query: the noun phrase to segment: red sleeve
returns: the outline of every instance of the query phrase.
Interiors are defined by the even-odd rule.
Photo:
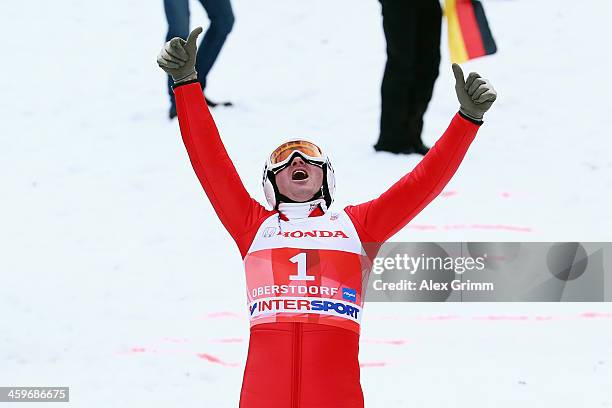
[[[205,102],[202,90],[198,82],[182,84],[174,89],[181,134],[194,170],[220,220],[236,242],[243,257],[250,246],[258,227],[264,219],[273,213],[265,208],[251,197],[246,190],[220,138],[217,128]]]
[[[404,227],[443,190],[457,170],[477,132],[480,125],[465,118],[457,112],[446,131],[416,167],[377,198],[362,204],[346,207],[346,211],[356,227],[363,242],[375,242],[382,243]]]

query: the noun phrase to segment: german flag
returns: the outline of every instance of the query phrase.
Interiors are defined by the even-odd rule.
[[[445,0],[445,13],[447,17],[448,25],[448,35],[451,60],[454,63],[462,63],[471,59],[487,55],[494,54],[497,50],[496,45],[491,33],[481,2],[477,0]]]

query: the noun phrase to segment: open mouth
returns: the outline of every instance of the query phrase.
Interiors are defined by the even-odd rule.
[[[300,181],[305,180],[308,178],[308,174],[305,170],[301,169],[297,169],[292,172],[292,180],[296,181]]]

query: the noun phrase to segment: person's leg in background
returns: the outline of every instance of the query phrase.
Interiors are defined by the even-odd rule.
[[[434,4],[440,9],[438,0],[416,0],[412,1],[380,0],[382,6],[383,26],[387,43],[387,61],[381,89],[381,113],[380,136],[375,148],[378,151],[388,151],[396,153],[416,153],[425,154],[428,149],[422,143],[421,136],[423,115],[427,107],[438,71],[438,67],[431,73],[433,61],[423,61],[423,58],[429,58],[437,52],[439,64],[439,37],[441,18],[431,28],[432,20],[422,21],[423,10],[431,10]],[[438,32],[437,46],[430,44],[435,36],[432,32]],[[436,50],[430,50],[428,55],[423,50],[427,45],[436,47]]]
[[[196,61],[196,70],[198,73],[198,78],[203,90],[206,86],[207,76],[215,62],[225,42],[227,37],[231,31],[235,20],[230,0],[200,0],[210,20],[210,24],[202,40],[201,45],[198,50]],[[207,103],[212,106],[218,105],[212,102],[207,98]],[[231,105],[231,103],[225,102],[224,105]]]
[[[175,37],[186,39],[189,34],[189,5],[188,0],[164,0],[164,9],[168,24],[168,31],[166,37],[166,42]],[[170,119],[176,117],[176,106],[174,98],[174,94],[172,88],[173,80],[169,75],[167,79],[168,86],[168,90],[171,104],[169,114]]]
[[[419,145],[423,146],[421,139],[421,133],[423,126],[423,118],[431,99],[435,83],[439,73],[440,55],[441,28],[442,22],[442,10],[438,0],[419,1],[417,7],[418,21],[417,26],[418,34],[416,38],[416,58],[419,62],[416,66],[416,77],[417,79],[414,90],[414,114],[411,119],[410,129],[415,129],[411,134],[414,138],[410,143],[417,151]],[[419,153],[425,153],[429,148],[425,148]]]
[[[386,41],[387,59],[381,89],[381,111],[380,136],[375,148],[376,150],[388,151],[398,153],[408,148],[408,129],[409,113],[412,109],[412,98],[414,93],[416,54],[415,46],[417,31],[416,15],[414,1],[380,0],[382,6],[383,26]]]

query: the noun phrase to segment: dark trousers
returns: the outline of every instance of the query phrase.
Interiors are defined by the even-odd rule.
[[[234,17],[231,5],[229,0],[199,0],[203,6],[210,20],[210,24],[203,38],[197,53],[195,66],[201,86],[205,88],[207,76],[218,56],[228,35],[231,31],[234,23]],[[186,39],[189,33],[189,4],[188,0],[164,0],[164,7],[168,23],[167,41],[175,37],[179,37]],[[172,78],[168,75],[168,90],[172,102],[174,97],[171,86],[173,85]]]
[[[383,26],[387,44],[387,60],[381,90],[382,102],[380,132],[380,136],[376,146],[385,150],[399,151],[408,147],[421,144],[421,133],[423,125],[423,116],[431,99],[435,81],[439,73],[442,11],[438,0],[380,0],[382,6]]]

